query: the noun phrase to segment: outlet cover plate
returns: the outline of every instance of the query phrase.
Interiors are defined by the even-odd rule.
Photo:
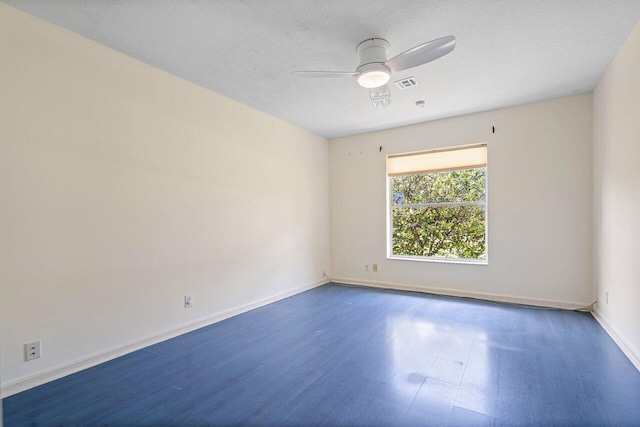
[[[40,347],[40,341],[36,341],[29,343],[25,344],[25,361],[30,361],[35,359],[40,358],[41,354]]]

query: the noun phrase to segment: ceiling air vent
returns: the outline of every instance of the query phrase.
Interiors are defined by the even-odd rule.
[[[412,87],[418,85],[418,84],[417,80],[413,77],[409,77],[404,79],[394,82],[396,86],[400,88],[400,89],[404,89]]]

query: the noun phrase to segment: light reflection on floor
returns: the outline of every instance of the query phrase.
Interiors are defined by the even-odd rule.
[[[388,367],[391,371],[394,385],[398,394],[403,396],[420,393],[420,388],[429,387],[440,382],[451,384],[453,389],[462,386],[460,392],[464,393],[467,387],[471,387],[481,390],[491,386],[490,372],[487,357],[490,351],[486,333],[475,327],[461,324],[453,326],[436,324],[428,321],[403,317],[390,317],[387,321],[387,335],[393,337],[388,347],[389,353]],[[491,410],[483,399],[474,399],[472,410],[485,413]],[[440,398],[434,397],[434,404]],[[421,384],[416,390],[415,384]]]

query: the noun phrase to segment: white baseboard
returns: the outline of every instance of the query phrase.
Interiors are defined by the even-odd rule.
[[[27,376],[10,381],[1,385],[1,397],[5,398],[12,395],[46,383],[80,371],[152,345],[178,336],[246,312],[328,283],[327,278],[319,281],[270,297],[208,316],[171,328],[155,333],[139,339],[92,354]]]
[[[426,287],[385,282],[365,281],[354,279],[331,277],[332,282],[387,289],[427,293],[448,296],[472,298],[481,300],[521,304],[551,308],[556,308],[573,310],[585,308],[590,304],[564,301],[550,300],[526,297],[519,297],[500,294],[477,292],[472,292],[464,290],[443,288]]]
[[[613,326],[611,322],[598,311],[596,306],[595,310],[591,312],[593,316],[613,340],[628,358],[638,371],[640,371],[640,352],[636,351],[632,346],[617,329]]]

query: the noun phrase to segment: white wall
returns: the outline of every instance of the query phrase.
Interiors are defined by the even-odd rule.
[[[329,270],[328,147],[327,140],[142,63],[0,3],[0,308],[2,353],[1,372],[4,394],[84,366],[78,360],[107,351],[106,358],[152,341],[162,331],[161,339],[241,310],[322,283],[322,270]],[[42,359],[23,362],[23,343],[42,340]],[[183,295],[192,293],[195,307],[183,309]],[[55,370],[71,362],[69,369]]]
[[[592,302],[592,113],[591,94],[584,94],[560,99],[343,138],[330,141],[331,252],[332,280],[342,282],[427,290],[439,289],[441,292],[570,307],[587,306]],[[488,266],[468,265],[386,259],[386,219],[385,156],[390,154],[476,143],[488,142]],[[364,263],[378,263],[378,273],[363,271]]]
[[[595,278],[597,290],[597,313],[640,370],[640,263],[638,258],[640,250],[640,116],[638,112],[640,101],[640,24],[638,24],[606,71],[595,89],[593,102],[594,130],[595,222]],[[607,304],[605,296],[606,291],[609,295]]]

